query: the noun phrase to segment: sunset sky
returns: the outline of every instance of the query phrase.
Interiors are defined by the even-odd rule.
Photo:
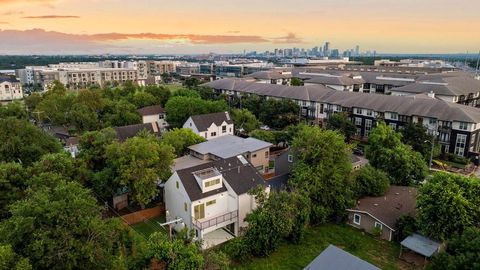
[[[376,50],[381,53],[446,53],[467,52],[476,53],[480,48],[480,0],[261,0],[50,0],[0,0],[0,54],[56,54],[101,53],[206,53],[210,52],[227,53],[254,50],[261,51],[275,48],[298,47],[309,48],[330,40],[332,47],[343,50],[359,45],[362,50]]]

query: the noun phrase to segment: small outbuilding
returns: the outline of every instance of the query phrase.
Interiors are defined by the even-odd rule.
[[[381,269],[349,253],[333,245],[329,245],[326,249],[309,264],[304,270],[379,270]]]
[[[413,234],[404,239],[401,243],[400,257],[401,257],[403,249],[407,249],[421,255],[426,259],[431,257],[435,254],[439,252],[442,244],[434,241],[430,239],[419,234],[413,233]]]

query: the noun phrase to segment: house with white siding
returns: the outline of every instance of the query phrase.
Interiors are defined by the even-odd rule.
[[[192,130],[195,133],[204,138],[208,140],[216,138],[227,135],[234,135],[234,124],[228,112],[221,112],[217,113],[214,113],[199,115],[190,116],[184,124],[182,128],[187,128]]]

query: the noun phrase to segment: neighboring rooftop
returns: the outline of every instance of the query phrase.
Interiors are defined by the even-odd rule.
[[[429,117],[441,120],[448,121],[480,122],[480,109],[473,107],[454,103],[436,99],[430,99],[400,96],[383,95],[353,92],[332,90],[322,85],[294,86],[289,86],[273,84],[266,84],[250,82],[238,79],[222,79],[205,84],[215,89],[229,90],[265,96],[269,96],[318,102],[352,108],[354,107],[368,109],[380,112],[396,112],[401,115]]]
[[[0,83],[6,82],[15,83],[19,83],[19,81],[15,78],[7,76],[7,77],[0,76]]]
[[[220,173],[228,184],[234,191],[238,195],[246,193],[251,189],[259,185],[265,185],[265,181],[258,171],[249,163],[242,160],[238,157],[233,157],[231,158],[214,161],[188,168],[178,170],[177,173],[184,186],[191,201],[194,201],[227,191],[225,185],[218,189],[203,193],[195,178],[195,173],[207,169],[214,169]]]
[[[326,249],[309,264],[304,270],[367,270],[379,270],[381,269],[349,253],[333,245],[329,245]]]
[[[287,79],[292,78],[292,76],[291,72],[285,72],[273,70],[269,71],[261,71],[255,72],[246,76],[248,78],[253,78],[263,80],[268,80]]]
[[[172,170],[173,171],[175,171],[187,168],[192,167],[210,162],[209,160],[205,160],[194,157],[190,155],[185,155],[174,160],[174,164]]]
[[[247,138],[242,138],[232,135],[225,135],[202,143],[190,146],[189,149],[194,151],[203,155],[207,154],[211,154],[224,159],[232,157],[243,154],[249,152],[254,152],[269,147],[273,144],[267,142],[256,139],[251,137]]]
[[[149,106],[138,109],[139,114],[143,116],[154,115],[156,115],[164,113],[164,109],[159,105],[151,105],[153,106]]]
[[[218,126],[220,126],[224,121],[228,124],[233,124],[233,121],[230,116],[228,112],[219,112],[217,113],[212,113],[208,114],[198,115],[191,116],[192,120],[197,128],[199,132],[206,131],[212,124],[213,123]]]
[[[387,226],[394,231],[396,221],[402,216],[406,215],[413,216],[415,215],[416,198],[418,193],[416,188],[412,187],[398,186],[390,186],[390,187],[384,196],[376,197],[365,197],[358,200],[357,206],[348,210],[352,212],[362,212],[367,213]]]
[[[475,79],[470,76],[450,76],[446,75],[440,76],[441,75],[435,76],[431,75],[422,77],[421,81],[401,87],[392,89],[392,91],[412,93],[427,93],[432,92],[438,95],[451,96],[458,96],[462,95],[475,94],[480,91],[480,80]]]
[[[129,138],[131,138],[137,135],[140,131],[145,130],[153,134],[158,135],[160,134],[159,128],[157,123],[155,122],[153,123],[138,124],[119,127],[114,127],[114,131],[115,130],[117,135],[117,139],[122,142]]]

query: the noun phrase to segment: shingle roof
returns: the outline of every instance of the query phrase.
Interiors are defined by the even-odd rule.
[[[154,123],[150,123],[131,125],[119,127],[114,127],[115,130],[117,135],[117,139],[122,142],[129,138],[131,138],[137,135],[140,131],[145,130],[153,134],[159,135],[160,133],[159,128],[156,122]]]
[[[400,115],[429,117],[441,120],[472,122],[476,123],[480,122],[480,110],[474,107],[458,104],[436,99],[432,99],[374,94],[332,90],[322,85],[292,86],[248,82],[238,79],[222,79],[205,84],[215,89],[228,90],[254,94],[262,96],[269,96],[325,103],[351,108],[355,107],[373,110],[379,112],[398,112]]]
[[[395,186],[391,186],[384,196],[376,197],[365,197],[358,200],[358,204],[353,208],[347,210],[354,212],[364,212],[371,215],[389,227],[394,230],[396,221],[403,215],[407,215],[414,216],[416,212],[415,207],[416,205],[417,189],[413,187]]]
[[[292,78],[292,74],[291,73],[283,74],[281,72],[272,70],[274,71],[261,71],[255,72],[246,76],[247,77],[258,79],[266,80],[277,79],[283,79]]]
[[[20,82],[16,79],[11,77],[6,77],[0,76],[0,83],[7,82],[14,83],[18,83]]]
[[[480,92],[480,80],[477,80],[469,76],[423,76],[419,82],[401,87],[392,89],[392,91],[412,93],[427,93],[432,92],[438,95],[453,96],[468,95],[468,94]]]
[[[212,154],[218,157],[226,159],[232,157],[243,154],[249,152],[253,152],[270,147],[273,144],[266,142],[250,137],[245,139],[232,135],[225,135],[214,139],[194,145],[190,146],[189,149],[202,154]]]
[[[220,112],[216,113],[212,113],[208,114],[198,115],[191,116],[192,119],[199,132],[206,131],[213,124],[211,123],[215,123],[215,125],[220,126],[224,121],[228,124],[233,124],[233,121],[230,116],[228,112]]]
[[[309,264],[304,270],[367,270],[379,270],[381,269],[339,248],[333,245],[329,245],[326,249]]]
[[[203,193],[196,180],[193,173],[204,169],[213,168],[217,169],[222,175],[224,179],[234,191],[238,195],[246,193],[251,189],[259,185],[265,185],[265,181],[258,171],[249,163],[244,163],[237,157],[231,157],[233,158],[224,159],[203,164],[196,166],[178,170],[177,173],[185,188],[190,199],[194,201],[227,191],[225,185],[218,189],[204,193]]]
[[[156,115],[164,113],[164,109],[159,105],[151,105],[153,106],[149,106],[138,109],[139,114],[143,116],[152,115]]]
[[[350,86],[356,84],[363,84],[365,81],[362,79],[354,79],[347,76],[310,76],[310,79],[309,79],[304,82],[309,83],[322,84],[331,85],[335,85]]]

